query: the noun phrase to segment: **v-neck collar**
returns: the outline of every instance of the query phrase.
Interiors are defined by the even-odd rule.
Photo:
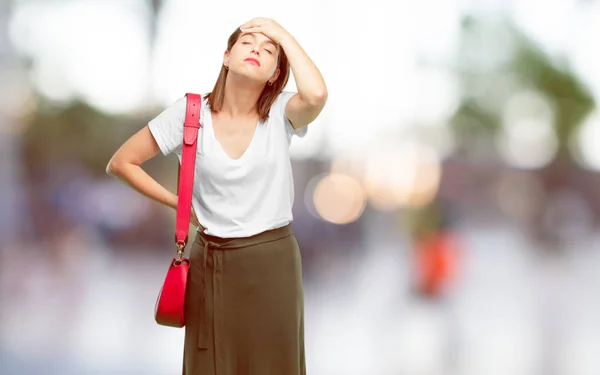
[[[247,156],[249,154],[257,136],[259,129],[263,122],[263,121],[259,119],[256,124],[252,137],[248,145],[241,156],[239,158],[235,159],[228,155],[219,140],[218,140],[214,131],[212,113],[207,101],[204,107],[204,112],[203,116],[205,121],[205,131],[208,130],[210,134],[211,140],[214,142],[221,153],[229,162],[235,163],[239,163],[243,161]]]

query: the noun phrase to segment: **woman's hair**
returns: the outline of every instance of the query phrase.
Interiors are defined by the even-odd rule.
[[[290,66],[286,55],[281,47],[278,47],[279,51],[277,68],[281,70],[278,77],[272,85],[266,85],[258,100],[257,105],[259,116],[261,120],[267,120],[271,106],[288,82],[290,71]],[[211,109],[218,112],[222,108],[224,96],[226,79],[228,71],[224,66],[221,66],[221,70],[212,92],[205,95]],[[229,37],[226,50],[230,51],[241,35],[242,31],[238,28]]]

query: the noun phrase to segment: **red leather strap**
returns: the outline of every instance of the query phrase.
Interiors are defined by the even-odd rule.
[[[184,122],[184,126],[182,148],[182,157],[180,169],[178,193],[178,201],[176,217],[176,226],[175,237],[176,243],[184,246],[187,244],[189,227],[192,204],[192,197],[198,132],[200,127],[200,111],[202,103],[202,99],[200,95],[191,93],[186,94],[187,99],[186,116]]]

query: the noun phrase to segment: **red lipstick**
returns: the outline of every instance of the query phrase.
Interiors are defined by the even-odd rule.
[[[260,67],[260,63],[257,59],[253,58],[247,58],[243,61],[251,62],[255,64]]]

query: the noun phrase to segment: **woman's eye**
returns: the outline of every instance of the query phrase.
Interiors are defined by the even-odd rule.
[[[265,51],[270,54],[274,54],[273,53],[271,50],[267,49]]]
[[[241,43],[244,45],[247,45],[251,43],[249,42],[245,41]]]

